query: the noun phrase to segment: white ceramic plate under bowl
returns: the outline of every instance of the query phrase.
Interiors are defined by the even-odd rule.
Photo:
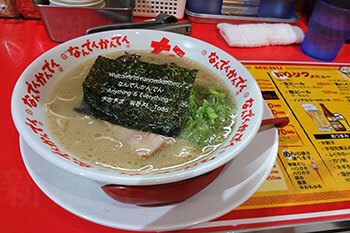
[[[274,165],[278,150],[278,135],[276,129],[270,129],[258,133],[249,145],[233,160],[229,163],[215,181],[193,197],[181,203],[158,207],[143,207],[119,203],[108,197],[100,188],[96,182],[76,176],[57,167],[42,158],[32,150],[21,137],[20,143],[22,156],[27,169],[34,181],[47,196],[63,208],[76,215],[93,222],[110,227],[130,230],[145,231],[158,231],[182,229],[222,216],[240,205],[256,192],[263,183]],[[265,104],[264,118],[273,117],[270,111]]]

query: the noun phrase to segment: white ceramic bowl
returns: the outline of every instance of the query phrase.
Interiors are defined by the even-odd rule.
[[[66,42],[55,47],[43,54],[30,64],[19,78],[13,91],[11,106],[13,119],[17,129],[23,139],[41,156],[56,166],[74,174],[106,184],[133,185],[149,185],[170,183],[199,176],[220,167],[237,156],[251,141],[257,132],[261,123],[263,111],[263,101],[260,90],[255,80],[242,64],[229,54],[214,46],[191,37],[173,33],[153,30],[140,30],[127,30],[111,31],[83,36]],[[80,160],[60,146],[47,128],[44,116],[43,108],[53,83],[62,77],[64,72],[89,59],[96,58],[97,56],[117,51],[138,50],[155,50],[155,45],[160,43],[167,45],[170,53],[175,56],[190,58],[209,68],[220,76],[230,90],[238,109],[238,114],[233,131],[226,142],[208,157],[189,166],[163,172],[155,172],[147,174],[132,174],[106,170],[92,164],[87,164]],[[38,83],[35,78],[42,74],[51,76],[45,82]],[[90,52],[84,44],[93,42],[97,44],[99,48],[92,47]],[[109,41],[104,45],[98,43],[101,41]],[[33,81],[37,84],[34,88]]]

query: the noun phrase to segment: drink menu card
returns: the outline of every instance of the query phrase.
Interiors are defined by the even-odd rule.
[[[289,116],[290,124],[286,127],[279,130],[279,153],[275,166],[267,180],[257,193],[248,201],[240,208],[249,208],[255,206],[269,206],[281,205],[283,201],[289,204],[316,203],[333,200],[333,201],[350,200],[350,73],[350,67],[328,66],[282,65],[245,65],[256,79],[262,91],[263,96],[275,117]],[[349,72],[345,72],[348,68]]]
[[[239,229],[298,223],[312,221],[328,220],[340,218],[350,218],[350,65],[328,65],[283,63],[279,64],[258,64],[249,63],[244,64],[258,82],[265,100],[275,117],[289,116],[290,121],[289,125],[279,130],[279,145],[278,156],[274,166],[266,181],[254,195],[239,207],[227,214],[208,223],[200,224],[192,228],[192,232],[197,229],[202,232],[206,229],[210,231],[215,230]]]

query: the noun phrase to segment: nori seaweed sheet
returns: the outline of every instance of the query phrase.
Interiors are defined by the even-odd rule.
[[[113,60],[99,55],[83,83],[83,101],[89,108],[88,112],[92,114],[97,118],[126,127],[142,131],[155,133],[171,137],[176,137],[180,134],[181,128],[188,115],[189,109],[189,97],[198,71],[167,64],[160,65],[144,62],[138,60],[122,59]]]

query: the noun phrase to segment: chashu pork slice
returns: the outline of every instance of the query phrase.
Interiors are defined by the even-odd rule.
[[[120,126],[107,123],[110,127],[113,127],[113,130],[117,131],[122,135],[125,140],[136,152],[139,156],[140,158],[145,159],[149,158],[152,155],[158,151],[165,145],[166,145],[166,139],[162,136],[161,135],[148,132],[145,132],[131,129]]]
[[[161,147],[174,140],[170,137],[165,137],[161,135],[149,132],[145,132],[131,129],[111,123],[107,121],[104,121],[107,125],[112,131],[118,131],[129,145],[136,151],[140,158],[146,159],[158,151]],[[76,111],[88,115],[93,115],[90,107],[86,105],[85,101],[82,101],[81,105],[73,109]]]

